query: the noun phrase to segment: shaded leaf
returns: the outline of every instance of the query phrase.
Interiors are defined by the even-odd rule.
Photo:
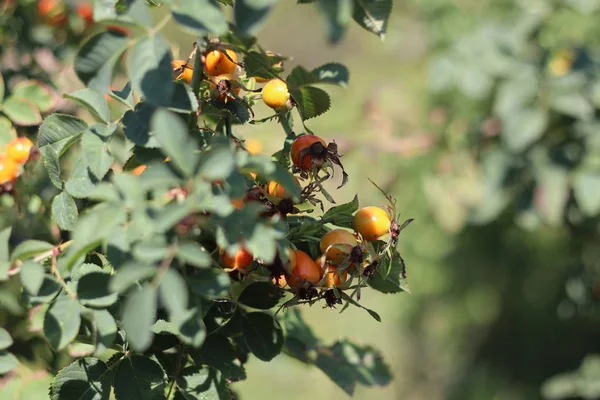
[[[102,272],[92,272],[82,276],[79,280],[77,287],[77,291],[78,299],[82,305],[94,308],[105,308],[113,304],[118,300],[118,293],[111,293],[109,289],[109,284],[111,277],[109,274]]]
[[[246,314],[242,320],[242,328],[245,341],[252,352],[256,357],[264,361],[269,361],[281,352],[283,345],[283,333],[279,323],[266,313],[260,312]]]
[[[226,381],[218,370],[208,367],[191,366],[182,370],[176,380],[178,390],[184,400],[231,400],[231,394]]]
[[[0,375],[3,375],[13,370],[17,367],[19,363],[16,357],[12,354],[5,351],[0,351]]]
[[[96,358],[88,357],[84,357],[76,360],[68,366],[62,369],[53,380],[50,389],[50,395],[52,400],[72,399],[85,400],[108,400],[110,396],[113,373],[105,363]]]
[[[359,25],[383,39],[387,30],[388,20],[392,10],[392,0],[354,0],[354,7],[353,18]]]
[[[1,327],[0,328],[0,350],[4,350],[11,346],[13,344],[13,340],[7,330]]]
[[[257,282],[248,286],[243,290],[238,299],[239,302],[245,305],[253,308],[266,310],[275,306],[283,295],[280,289],[278,288],[270,282]]]
[[[327,22],[328,38],[331,43],[338,43],[345,33],[346,28],[352,17],[354,5],[353,0],[319,0],[318,4],[325,17]]]
[[[197,35],[213,34],[218,35],[224,34],[228,29],[227,21],[218,4],[213,0],[181,0],[178,7],[173,7],[173,18],[180,24],[182,29]]]
[[[126,299],[121,320],[123,328],[127,334],[127,340],[134,349],[138,351],[142,351],[148,348],[152,342],[153,334],[151,327],[154,323],[156,319],[157,293],[156,289],[146,283],[140,290],[136,290]]]
[[[303,120],[305,120],[319,116],[329,110],[330,106],[330,98],[328,94],[321,89],[311,86],[294,87],[290,85],[289,88],[290,94],[298,106]]]
[[[95,354],[101,355],[112,346],[116,338],[117,332],[117,325],[112,315],[106,310],[94,310],[95,344]]]
[[[119,364],[114,373],[113,385],[116,400],[164,400],[165,377],[164,372],[159,364],[146,356],[134,354],[129,357],[124,358]]]
[[[195,143],[189,139],[187,128],[183,122],[177,115],[163,109],[159,109],[153,115],[151,121],[152,132],[154,130],[157,141],[160,143],[165,154],[171,158],[171,162],[175,165],[187,176],[191,176],[196,163],[196,154],[194,153],[196,149]]]
[[[138,41],[130,51],[128,60],[129,68],[129,77],[134,89],[142,94],[145,101],[158,106],[168,106],[170,102],[174,89],[171,63],[172,59],[169,44],[160,34],[156,34]]]
[[[0,116],[0,148],[3,148],[9,143],[17,137],[16,130],[11,121],[7,118],[1,115]]]
[[[79,330],[81,320],[80,315],[80,310],[78,302],[66,294],[58,295],[56,300],[51,304],[46,313],[44,319],[44,334],[52,347],[56,350],[61,350],[74,340]]]
[[[74,63],[74,68],[77,75],[82,82],[90,88],[95,89],[103,93],[107,92],[111,82],[114,68],[121,55],[128,46],[129,38],[121,33],[114,30],[108,30],[99,33],[93,36],[82,45],[77,54]]]
[[[349,70],[345,65],[337,63],[329,63],[321,66],[311,71],[310,74],[318,78],[319,83],[329,83],[337,85],[344,87],[349,83]]]
[[[89,169],[95,177],[99,180],[103,179],[108,172],[114,160],[114,158],[108,150],[108,142],[109,138],[102,134],[106,133],[106,126],[93,126],[84,132],[81,140],[81,144],[85,160]]]
[[[263,25],[266,17],[277,0],[239,0],[235,2],[234,11],[234,18],[237,31],[242,35],[248,35],[252,36],[256,34]]]

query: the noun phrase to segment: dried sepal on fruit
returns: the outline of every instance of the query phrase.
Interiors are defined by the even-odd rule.
[[[185,81],[188,85],[192,83],[193,70],[193,66],[186,60],[172,60],[171,64],[173,72],[173,78],[176,80],[181,80]]]
[[[348,175],[345,171],[343,165],[340,160],[341,156],[338,152],[338,148],[335,142],[326,143],[323,139],[316,135],[310,134],[305,134],[297,137],[292,144],[291,149],[291,158],[292,162],[296,168],[306,174],[312,172],[317,173],[328,165],[333,167],[333,164],[338,165],[342,170],[342,182],[338,189],[345,185],[348,180]]]
[[[217,101],[226,103],[230,99],[236,99],[240,92],[241,87],[237,79],[234,75],[230,74],[223,74],[213,77],[209,77],[211,98]]]

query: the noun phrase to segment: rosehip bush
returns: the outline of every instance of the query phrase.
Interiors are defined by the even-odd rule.
[[[302,318],[301,307],[316,304],[341,311],[358,306],[380,322],[378,314],[359,303],[366,287],[385,293],[406,292],[406,268],[398,249],[399,234],[412,220],[399,221],[394,199],[380,189],[384,205],[359,208],[359,197],[339,206],[323,184],[334,178],[339,187],[348,181],[335,140],[327,144],[305,122],[328,111],[331,102],[322,85],[347,86],[350,74],[344,65],[332,62],[311,70],[300,66],[286,70],[286,56],[262,49],[254,36],[276,1],[188,0],[176,2],[96,2],[94,7],[54,0],[41,2],[36,7],[44,23],[70,36],[69,14],[74,13],[84,25],[83,39],[74,56],[74,72],[86,88],[63,95],[88,113],[89,119],[64,113],[46,115],[36,133],[22,128],[7,102],[34,102],[36,91],[10,85],[1,110],[16,125],[6,121],[0,161],[1,190],[15,211],[24,204],[33,188],[26,183],[30,169],[42,165],[48,178],[39,212],[52,218],[55,240],[20,228],[17,237],[10,226],[0,231],[0,277],[15,308],[27,310],[27,317],[0,329],[0,372],[19,382],[19,363],[26,365],[34,350],[41,347],[47,367],[54,375],[49,390],[51,399],[93,398],[98,399],[222,399],[235,397],[228,384],[245,378],[244,365],[251,355],[268,362],[281,353],[318,367],[350,395],[357,385],[383,385],[391,380],[390,372],[377,350],[342,340],[328,346],[316,337]],[[392,1],[359,0],[341,3],[316,2],[326,18],[330,42],[338,42],[350,20],[383,37]],[[235,133],[241,124],[281,124],[281,149],[270,157],[248,150]],[[182,30],[197,36],[186,59],[174,60],[169,43],[159,31],[171,20]],[[166,8],[165,18],[155,23],[149,11],[153,5]],[[31,333],[22,339],[12,327],[23,326]],[[259,116],[261,101],[268,105],[268,114]],[[115,88],[117,77],[124,78],[125,84]],[[234,20],[225,19],[231,6]],[[30,119],[31,126],[42,121]]]

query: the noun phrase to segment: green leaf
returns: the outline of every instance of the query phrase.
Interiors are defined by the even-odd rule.
[[[330,42],[334,44],[339,42],[339,41],[344,35],[346,28],[352,17],[354,4],[352,0],[319,0],[318,4],[321,10],[324,14],[326,18],[328,29],[328,38]]]
[[[319,348],[317,352],[317,358],[315,365],[320,369],[336,384],[349,395],[353,396],[357,383],[369,386],[383,386],[388,384],[392,378],[389,368],[384,362],[380,354],[370,347],[360,347],[347,341],[342,342],[338,342],[329,347]]]
[[[290,308],[285,311],[283,322],[286,331],[285,344],[287,354],[308,364],[310,358],[309,352],[317,348],[319,344],[319,340],[315,335],[302,316],[302,312],[296,308]]]
[[[562,222],[565,210],[569,197],[570,188],[568,171],[564,168],[554,165],[545,165],[538,168],[536,172],[537,187],[536,188],[536,205],[541,215],[548,224],[552,226],[560,226]]]
[[[129,77],[134,89],[143,95],[145,101],[158,106],[169,106],[174,90],[171,62],[172,60],[169,44],[159,33],[139,40],[136,44],[130,51],[128,60],[129,70]]]
[[[548,115],[544,110],[537,108],[531,108],[527,109],[522,109],[513,113],[506,115],[503,119],[502,138],[508,147],[514,151],[522,151],[542,137],[548,124]]]
[[[127,340],[133,348],[138,351],[142,351],[148,348],[152,342],[153,334],[151,327],[156,320],[157,292],[150,284],[145,284],[140,290],[136,290],[126,299],[122,317],[122,326],[127,334]]]
[[[220,143],[209,146],[210,147],[202,152],[200,157],[200,161],[198,169],[198,174],[204,179],[208,181],[221,180],[227,179],[234,169],[235,165],[234,153],[231,147],[228,143]]]
[[[256,173],[257,175],[266,179],[275,181],[279,183],[294,197],[298,199],[300,198],[301,190],[294,178],[287,168],[278,163],[274,162],[268,158],[260,155],[254,155],[244,154],[245,159],[243,161],[240,157],[237,161],[239,167],[250,172]]]
[[[38,135],[38,146],[41,148],[51,144],[58,155],[62,155],[66,150],[88,127],[87,123],[80,119],[69,115],[61,114],[52,114],[46,118],[40,127]]]
[[[245,341],[249,348],[256,357],[263,361],[269,361],[281,352],[283,345],[283,333],[279,323],[266,313],[260,312],[246,314],[242,320],[242,328]]]
[[[110,97],[118,101],[125,106],[131,109],[135,106],[134,105],[133,92],[131,88],[131,82],[127,82],[121,91],[116,90],[112,90],[108,93]]]
[[[106,310],[94,310],[95,343],[95,354],[102,354],[111,348],[116,338],[117,332],[117,325],[112,315]]]
[[[0,104],[3,102],[5,93],[5,86],[4,79],[1,73],[0,74]]]
[[[203,343],[206,337],[206,327],[203,321],[203,312],[198,307],[176,314],[173,318],[173,326],[176,330],[176,336],[178,336],[182,342],[196,348],[200,347]]]
[[[142,146],[152,148],[158,147],[159,145],[154,135],[154,133],[150,132],[150,123],[152,116],[156,109],[154,106],[144,102],[141,102],[136,105],[134,110],[130,110],[126,112],[123,118],[123,130],[127,138],[136,144]]]
[[[171,101],[169,104],[168,109],[175,112],[182,113],[187,113],[194,112],[198,109],[199,105],[198,100],[194,94],[191,87],[181,82],[174,82],[174,89]]]
[[[270,282],[255,282],[244,289],[238,299],[240,303],[253,308],[267,310],[275,306],[283,296],[282,291]]]
[[[392,0],[354,0],[354,8],[353,19],[362,27],[368,31],[373,33],[380,37],[383,41],[387,28],[388,22],[392,9]]]
[[[13,95],[4,101],[4,103],[0,106],[0,110],[17,125],[26,126],[32,126],[40,124],[42,122],[42,118],[38,110],[33,103],[28,100]]]
[[[552,97],[550,104],[552,109],[562,114],[570,116],[581,120],[588,121],[592,119],[594,114],[594,108],[588,99],[581,93],[572,93],[568,94],[559,94]]]
[[[328,94],[321,89],[311,86],[294,87],[290,85],[289,88],[290,94],[298,106],[303,120],[314,118],[328,111],[330,107],[330,99]]]
[[[44,281],[45,271],[44,267],[40,264],[36,262],[32,261],[25,261],[22,265],[20,271],[20,276],[22,284],[25,289],[29,294],[34,295],[38,294],[41,288]]]
[[[247,77],[257,77],[269,79],[278,77],[277,75],[272,69],[272,64],[270,57],[263,53],[255,51],[250,51],[245,55],[244,60],[244,67]]]
[[[226,381],[218,370],[208,367],[190,366],[181,371],[176,380],[178,391],[184,400],[227,400],[231,399],[232,395],[229,389]]]
[[[109,138],[98,133],[104,129],[103,127],[94,125],[84,132],[81,142],[84,158],[92,174],[99,180],[103,179],[108,172],[114,160],[114,158],[108,150],[108,142]]]
[[[42,148],[41,147],[40,152],[43,158],[43,164],[48,174],[50,180],[53,185],[59,190],[63,190],[63,182],[61,178],[61,168],[58,154],[53,146],[46,146]]]
[[[17,367],[19,363],[16,357],[12,354],[5,351],[0,351],[0,375],[3,375],[13,370]]]
[[[0,231],[0,281],[8,280],[8,272],[10,268],[11,264],[9,261],[9,240],[11,235],[12,227],[8,227]]]
[[[61,289],[61,286],[58,282],[52,275],[46,274],[38,291],[31,293],[30,300],[31,305],[35,305],[47,303],[54,299]]]
[[[301,66],[296,66],[288,76],[286,79],[288,85],[296,86],[299,87],[307,85],[319,83],[318,77],[314,75]]]
[[[193,293],[209,298],[221,296],[227,294],[230,284],[229,276],[222,271],[215,269],[202,269],[197,271],[193,277],[189,278],[188,283]]]
[[[165,376],[164,372],[158,363],[145,356],[137,354],[134,354],[122,360],[114,372],[113,386],[116,400],[164,400],[165,396],[164,392],[165,386]]]
[[[93,308],[104,308],[108,307],[116,302],[118,298],[118,294],[109,292],[109,284],[111,277],[109,274],[102,272],[92,272],[82,276],[79,280],[77,287],[77,293],[80,303],[85,306]]]
[[[344,292],[341,292],[341,298],[347,302],[355,306],[364,310],[374,319],[378,322],[381,322],[381,318],[378,313],[366,307],[354,300],[354,299]]]
[[[35,105],[40,112],[47,112],[53,109],[56,105],[56,101],[53,95],[53,93],[49,86],[38,80],[27,80],[18,83],[13,89],[13,95],[20,98],[26,99]]]
[[[50,243],[38,240],[27,240],[22,242],[15,248],[11,254],[10,258],[11,262],[18,260],[24,260],[32,257],[40,253],[48,251],[52,249],[54,245]]]
[[[600,213],[600,174],[598,171],[586,170],[582,170],[575,174],[573,181],[573,192],[578,205],[582,212],[587,216],[592,217]]]
[[[172,316],[182,313],[188,308],[188,289],[185,281],[177,271],[173,268],[169,268],[164,274],[161,279],[159,289],[159,298],[161,303],[169,313]]]
[[[0,116],[0,148],[3,148],[9,143],[17,137],[16,130],[11,121],[7,118],[1,115]]]
[[[0,328],[0,350],[4,350],[8,348],[13,344],[13,340],[7,330],[1,327]]]
[[[111,82],[114,68],[121,55],[127,48],[129,44],[129,38],[121,33],[112,30],[108,30],[99,33],[93,36],[82,45],[77,54],[74,63],[74,68],[77,75],[82,82],[90,88],[95,89],[103,93],[107,92]]]
[[[151,121],[152,132],[154,131],[157,139],[166,155],[170,157],[174,165],[187,176],[191,176],[196,163],[195,144],[190,138],[187,132],[187,128],[182,120],[177,115],[163,109],[159,109],[153,115]]]
[[[181,261],[196,267],[202,268],[209,267],[212,262],[210,256],[200,245],[193,242],[182,242],[178,244],[176,254],[177,258]]]
[[[278,0],[236,0],[234,8],[234,18],[237,31],[242,35],[254,36],[264,24],[267,16],[277,1]]]
[[[78,218],[78,213],[77,206],[74,199],[66,192],[62,192],[55,196],[52,203],[52,214],[59,227],[63,230],[73,230]]]
[[[92,115],[95,118],[100,122],[108,123],[110,120],[110,111],[106,100],[104,94],[94,89],[87,88],[68,94],[64,94],[63,96],[76,102],[88,110]]]
[[[350,202],[333,207],[326,211],[322,218],[324,223],[330,223],[337,226],[349,228],[352,228],[352,224],[353,216],[354,212],[358,210],[359,204],[357,195],[356,194],[352,201]]]
[[[180,24],[182,29],[196,35],[204,36],[208,34],[220,35],[226,33],[228,29],[227,21],[219,5],[214,0],[183,0],[179,2],[179,6],[172,6],[173,18]]]
[[[97,179],[91,175],[87,165],[88,165],[84,157],[81,157],[75,164],[72,173],[65,185],[65,191],[74,198],[85,198],[89,196],[96,187]]]
[[[378,266],[373,276],[368,279],[368,284],[374,289],[383,293],[398,293],[404,291],[403,286],[404,262],[401,258],[395,256],[391,263],[389,272],[383,263]]]
[[[62,260],[65,264],[65,268],[70,269],[79,258],[100,244],[113,233],[115,228],[121,225],[125,220],[127,215],[121,205],[106,203],[100,204],[89,210],[79,218],[72,235],[73,241]]]
[[[204,365],[213,367],[219,370],[227,379],[234,380],[241,380],[246,378],[245,370],[239,363],[237,357],[236,350],[231,342],[223,335],[217,333],[207,336],[201,348],[196,352],[190,352],[196,365]]]
[[[52,383],[50,389],[51,400],[75,399],[82,400],[108,400],[110,396],[113,371],[109,369],[105,363],[96,358],[90,357],[84,357],[76,360],[68,366],[59,371]]]
[[[78,334],[81,320],[80,313],[80,307],[77,301],[65,294],[60,294],[50,306],[47,311],[44,318],[44,333],[50,345],[56,350],[63,350],[67,345],[73,341]]]
[[[152,278],[156,273],[156,267],[147,264],[137,263],[126,263],[117,270],[116,274],[113,275],[109,286],[110,290],[118,293],[122,293],[124,292],[137,282]]]
[[[310,74],[318,78],[318,83],[328,83],[333,84],[344,87],[348,86],[349,80],[349,70],[345,65],[337,63],[327,63],[311,71]]]

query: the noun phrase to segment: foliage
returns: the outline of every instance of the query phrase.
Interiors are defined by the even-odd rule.
[[[357,234],[356,246],[331,245],[346,254],[340,263],[316,264],[321,237],[335,226],[351,228],[359,199],[324,209],[335,200],[323,185],[341,167],[343,185],[348,181],[335,142],[300,149],[301,166],[291,161],[290,150],[299,130],[312,133],[306,121],[327,112],[331,103],[323,85],[349,85],[349,70],[340,63],[328,63],[310,71],[299,65],[283,76],[285,57],[263,50],[253,37],[276,2],[256,1],[105,2],[65,4],[57,0],[35,4],[24,0],[2,5],[10,11],[1,38],[17,53],[49,47],[52,55],[69,63],[68,50],[76,47],[72,67],[85,87],[63,95],[72,106],[59,109],[50,74],[37,59],[0,74],[8,84],[1,86],[0,149],[8,148],[16,136],[34,136],[31,126],[37,126],[37,148],[32,149],[24,169],[0,184],[5,207],[37,207],[41,230],[29,229],[17,217],[0,232],[0,279],[17,323],[6,326],[25,327],[31,334],[0,330],[0,374],[7,374],[19,387],[30,366],[18,349],[29,349],[54,374],[49,391],[51,399],[87,398],[160,399],[231,398],[229,384],[246,378],[244,366],[250,355],[267,362],[282,352],[320,369],[351,396],[357,385],[374,386],[389,384],[392,375],[379,353],[369,346],[360,346],[346,340],[326,346],[310,332],[297,307],[319,303],[331,308],[359,307],[380,322],[379,315],[358,302],[367,286],[388,294],[406,291],[406,268],[397,248],[398,236],[411,220],[399,224],[394,200],[387,195],[389,220],[385,235],[370,242]],[[338,42],[351,20],[383,39],[392,1],[314,2],[326,18],[331,43]],[[240,124],[280,123],[285,134],[280,150],[271,157],[251,153],[233,133]],[[284,79],[290,101],[266,118],[255,118],[255,106],[261,99],[260,79]],[[174,65],[170,45],[160,31],[170,20],[197,37],[188,59]],[[213,77],[206,72],[207,56],[216,50],[233,66],[232,75]],[[39,154],[48,178],[26,182]],[[300,254],[306,254],[319,279],[300,275]],[[155,25],[150,9],[159,6],[170,9],[165,18]],[[43,35],[26,23],[33,16],[43,22]],[[17,24],[23,37],[12,36],[11,25]],[[112,85],[123,76],[127,83],[119,89]],[[226,20],[228,7],[233,7],[233,22]],[[226,49],[236,52],[239,62],[230,57]],[[283,190],[271,192],[272,182]]]

